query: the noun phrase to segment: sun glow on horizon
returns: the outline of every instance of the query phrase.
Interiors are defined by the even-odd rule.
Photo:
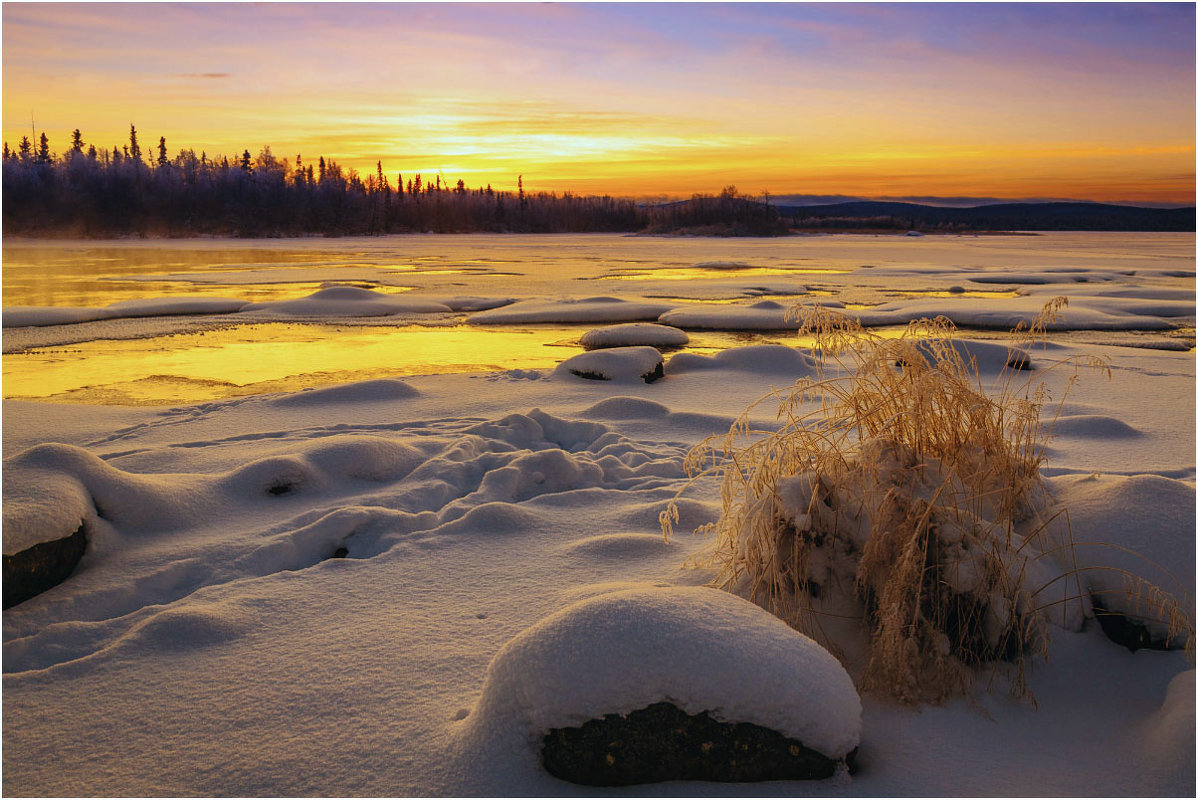
[[[898,196],[955,195],[1189,204],[1194,203],[1194,9],[1167,5],[1092,7],[797,5],[716,4],[695,5],[160,4],[5,4],[3,138],[14,150],[22,137],[45,130],[56,153],[66,150],[73,128],[99,148],[121,147],[134,123],[146,154],[165,136],[170,156],[185,148],[231,158],[269,146],[276,157],[313,163],[321,156],[368,175],[380,164],[391,182],[400,173],[513,191],[521,174],[526,189],[642,197],[714,192],[731,183],[748,192]]]

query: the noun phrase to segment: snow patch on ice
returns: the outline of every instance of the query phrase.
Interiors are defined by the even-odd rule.
[[[676,347],[689,343],[689,336],[682,330],[668,326],[651,323],[626,323],[592,330],[584,334],[580,339],[580,343],[586,350],[632,346]]]
[[[446,304],[423,299],[384,294],[361,288],[348,286],[333,286],[318,291],[301,299],[250,304],[241,309],[243,314],[312,317],[359,317],[384,316],[405,313],[449,313],[454,310]]]
[[[675,306],[642,300],[629,300],[606,296],[597,296],[576,299],[568,298],[553,300],[523,300],[506,307],[479,312],[471,316],[467,321],[472,324],[557,323],[593,323],[647,321],[656,321],[659,316]]]

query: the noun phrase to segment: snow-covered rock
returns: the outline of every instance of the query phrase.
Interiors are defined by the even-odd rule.
[[[560,375],[571,375],[586,379],[624,382],[642,380],[649,384],[663,375],[663,363],[661,354],[654,347],[640,346],[636,347],[619,347],[587,352],[573,357],[561,363],[554,371]]]
[[[707,713],[724,722],[750,722],[782,733],[833,759],[843,758],[859,744],[861,733],[861,701],[846,671],[830,653],[757,606],[727,593],[704,587],[640,589],[603,594],[577,603],[538,622],[505,645],[490,663],[480,703],[470,718],[476,734],[493,735],[516,728],[531,744],[551,729],[577,726],[607,714],[626,714],[666,700],[689,714]]]
[[[580,339],[580,344],[587,350],[632,346],[677,347],[689,343],[689,337],[684,331],[673,327],[651,323],[625,323],[592,330],[584,334]]]

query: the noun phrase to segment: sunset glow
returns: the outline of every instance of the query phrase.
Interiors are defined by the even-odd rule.
[[[362,172],[431,176],[512,190],[521,174],[528,189],[639,196],[684,196],[733,184],[747,192],[884,197],[1064,198],[1149,203],[1194,204],[1194,6],[1190,4],[931,5],[805,4],[8,4],[3,7],[3,138],[14,149],[22,137],[45,131],[55,152],[65,151],[76,127],[86,142],[108,150],[126,143],[133,122],[148,154],[164,136],[171,156],[183,147],[231,157],[269,145],[278,157],[330,158]]]

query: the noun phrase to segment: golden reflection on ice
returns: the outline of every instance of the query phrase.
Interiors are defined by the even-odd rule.
[[[601,280],[617,280],[640,281],[656,280],[675,281],[706,280],[725,278],[760,277],[765,276],[803,276],[815,274],[843,274],[851,271],[845,269],[754,267],[688,267],[684,268],[664,268],[644,270],[616,271],[597,277]]]
[[[553,343],[579,335],[578,330],[544,327],[399,327],[266,323],[144,339],[98,341],[6,354],[3,360],[4,397],[104,404],[180,404],[268,392],[288,391],[355,380],[437,373],[551,368],[573,353]]]
[[[486,372],[520,369],[548,370],[582,349],[577,340],[590,326],[507,326],[405,327],[266,323],[139,339],[91,342],[6,354],[3,360],[4,398],[88,404],[163,405],[188,404],[256,394],[284,392],[367,379],[439,373]],[[686,352],[710,355],[732,347],[760,344],[778,344],[800,348],[814,347],[814,339],[794,332],[693,331]],[[870,329],[884,336],[901,336],[906,326]]]
[[[915,298],[984,298],[988,299],[1005,298],[1011,298],[1019,296],[1018,290],[968,290],[962,291],[940,290],[898,290],[898,291],[885,291],[887,297]]]

